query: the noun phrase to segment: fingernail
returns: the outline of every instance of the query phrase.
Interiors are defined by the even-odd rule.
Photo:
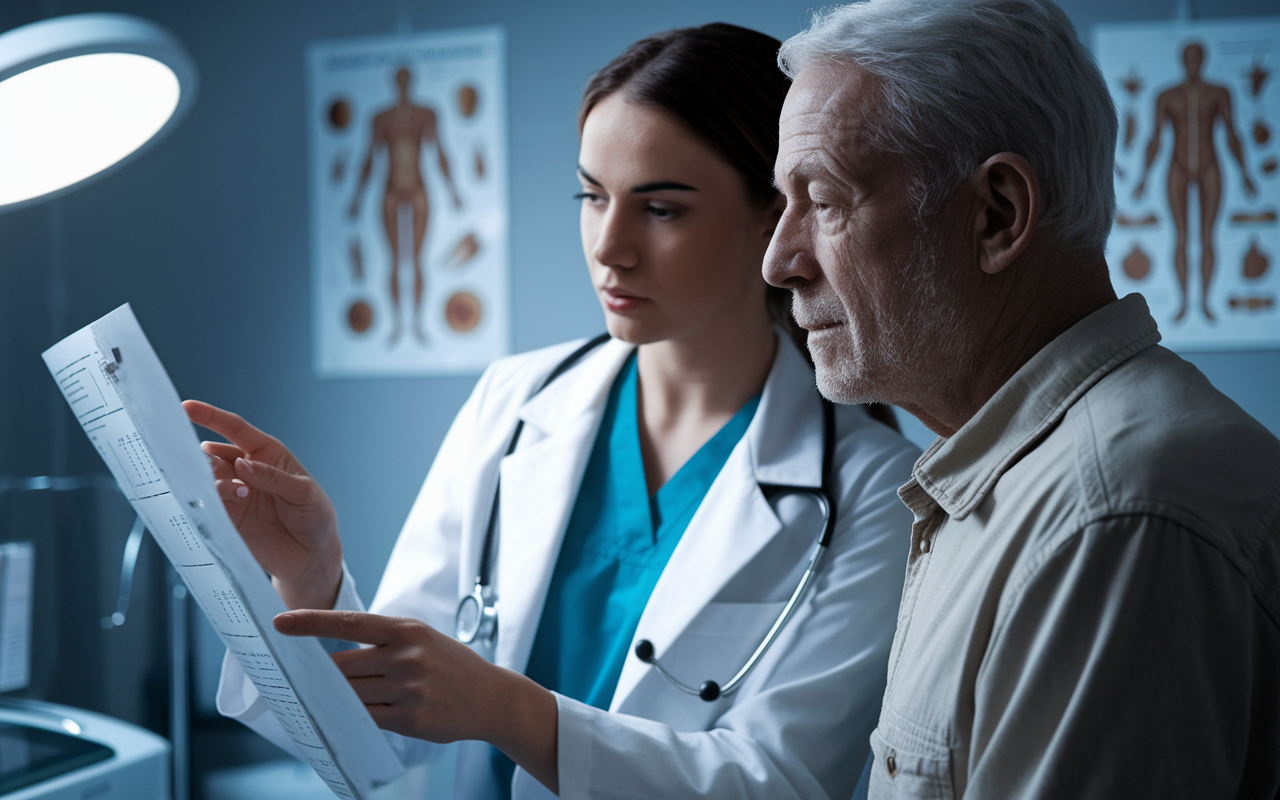
[[[296,618],[288,613],[283,613],[274,617],[274,624],[276,629],[281,632],[287,632],[293,630],[296,626]]]
[[[249,496],[250,492],[249,487],[242,485],[236,488],[235,495],[240,498],[245,498]]]

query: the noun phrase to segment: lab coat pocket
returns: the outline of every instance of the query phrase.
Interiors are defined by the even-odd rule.
[[[872,762],[868,798],[911,798],[915,800],[953,800],[955,794],[951,777],[951,761],[949,748],[934,748],[915,745],[903,745],[905,739],[895,736],[895,731],[878,728],[871,733]]]
[[[679,669],[676,675],[688,676],[685,681],[697,685],[706,680],[713,680],[721,684],[727,683],[747,661],[756,648],[762,641],[784,606],[784,602],[750,603],[711,602],[707,604],[691,622],[677,640],[668,663]]]
[[[723,686],[739,671],[762,640],[784,605],[780,602],[760,603],[712,603],[705,605],[665,649],[661,644],[663,637],[659,631],[650,635],[659,647],[659,656],[665,669],[676,679],[691,687],[697,687],[707,680]],[[741,695],[723,696],[710,703],[681,692],[649,667],[648,672],[641,684],[622,698],[614,710],[662,720],[677,731],[706,731]],[[636,638],[648,638],[642,629]]]

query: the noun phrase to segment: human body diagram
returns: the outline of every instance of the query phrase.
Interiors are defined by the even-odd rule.
[[[419,343],[427,344],[423,307],[426,285],[422,255],[430,221],[430,202],[423,171],[422,154],[424,145],[435,148],[440,170],[455,207],[461,209],[462,202],[451,175],[449,161],[439,136],[436,112],[429,106],[415,104],[410,98],[411,72],[402,66],[395,74],[399,95],[395,105],[376,114],[373,119],[371,138],[348,213],[352,219],[358,217],[364,190],[371,173],[375,154],[384,149],[388,159],[386,184],[382,201],[382,218],[391,254],[389,289],[394,323],[388,344],[396,344],[403,332],[402,309],[400,299],[400,274],[403,258],[408,255],[412,271],[412,331]],[[405,216],[409,218],[411,238],[407,243],[402,228]]]
[[[1186,77],[1182,82],[1161,92],[1156,99],[1155,125],[1146,149],[1142,174],[1132,194],[1136,200],[1143,196],[1150,170],[1159,154],[1163,130],[1167,124],[1174,131],[1167,186],[1169,207],[1176,231],[1174,262],[1180,290],[1180,306],[1173,319],[1180,322],[1187,314],[1189,273],[1188,253],[1190,188],[1195,185],[1198,195],[1200,243],[1201,306],[1206,319],[1213,321],[1215,317],[1209,303],[1209,291],[1216,265],[1214,233],[1223,195],[1222,171],[1219,165],[1214,136],[1217,125],[1223,124],[1231,154],[1240,167],[1246,196],[1256,197],[1256,188],[1249,174],[1232,116],[1231,94],[1228,88],[1205,81],[1201,75],[1205,55],[1203,45],[1192,43],[1184,48],[1182,54]]]

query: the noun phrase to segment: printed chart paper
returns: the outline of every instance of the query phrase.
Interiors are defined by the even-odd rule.
[[[316,638],[285,637],[274,630],[270,620],[286,609],[231,522],[217,494],[207,456],[202,451],[174,387],[127,304],[58,343],[42,356],[76,417],[132,505],[188,587],[195,600],[306,760],[338,797],[365,800],[370,791],[398,777],[404,769],[373,720]]]
[[[1094,50],[1119,114],[1120,128],[1116,152],[1117,213],[1106,256],[1117,293],[1141,292],[1147,300],[1167,346],[1180,350],[1276,348],[1280,341],[1280,179],[1280,18],[1154,23],[1115,23],[1094,28]]]
[[[312,43],[307,52],[315,357],[316,372],[323,377],[340,377],[477,373],[508,350],[508,222],[504,37],[501,28],[487,27]]]

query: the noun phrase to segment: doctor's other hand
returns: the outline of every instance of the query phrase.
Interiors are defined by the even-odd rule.
[[[200,401],[188,400],[182,403],[191,421],[225,437],[229,443],[205,441],[201,443],[213,466],[215,483],[230,518],[260,565],[271,575],[276,588],[288,608],[333,608],[342,579],[342,551],[335,509],[324,491],[282,443],[251,425],[237,415]]]
[[[391,617],[351,611],[298,610],[282,613],[273,620],[277,630],[284,634],[318,636],[372,646],[335,653],[333,659],[379,727],[407,736],[440,743],[469,739],[486,741],[500,749],[553,792],[558,791],[557,742],[558,709],[554,695],[524,675],[494,665],[463,644],[416,619]]]

